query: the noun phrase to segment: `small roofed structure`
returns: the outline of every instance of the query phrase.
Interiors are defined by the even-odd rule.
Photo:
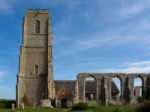
[[[71,107],[73,105],[73,101],[75,92],[75,88],[76,82],[75,80],[56,80],[54,81],[55,85],[55,94],[56,92],[55,101],[55,105],[58,107]],[[87,83],[86,81],[87,85],[85,89],[87,96],[86,96],[89,100],[91,96],[89,95],[93,94],[94,96],[92,97],[96,97],[95,94],[96,94],[95,91],[95,81],[87,81]],[[114,85],[116,84],[112,82],[112,86],[113,90],[112,88],[113,92],[112,90],[113,95],[119,94],[119,91],[116,85]],[[95,100],[96,100],[96,98],[92,99]]]

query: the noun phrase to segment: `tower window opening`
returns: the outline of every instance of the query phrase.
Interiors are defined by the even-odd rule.
[[[38,20],[36,20],[35,28],[35,32],[38,33],[40,33],[40,21]]]
[[[35,64],[35,74],[38,74],[38,69],[39,69],[37,64],[36,66]]]

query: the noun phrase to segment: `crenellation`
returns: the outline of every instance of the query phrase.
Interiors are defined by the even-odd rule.
[[[38,14],[36,13],[41,14],[49,14],[49,10],[48,12],[49,9],[27,9],[26,12],[26,14]]]

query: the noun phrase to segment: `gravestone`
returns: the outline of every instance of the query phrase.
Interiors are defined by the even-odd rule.
[[[45,100],[41,100],[41,107],[48,108],[53,108],[52,104],[51,106],[51,101],[48,99],[43,99]]]
[[[12,103],[12,111],[15,111],[15,105],[16,104]]]

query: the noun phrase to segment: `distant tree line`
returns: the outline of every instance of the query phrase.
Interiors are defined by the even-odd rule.
[[[0,99],[0,108],[11,108],[13,102],[15,105],[16,101],[14,100],[10,100],[4,99]]]

